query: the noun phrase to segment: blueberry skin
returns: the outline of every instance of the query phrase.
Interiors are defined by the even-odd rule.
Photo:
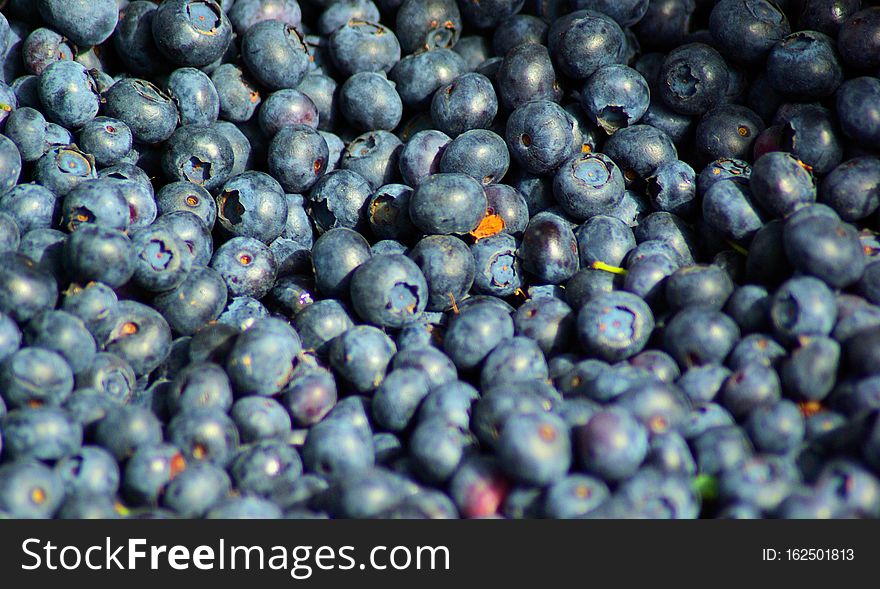
[[[22,160],[26,162],[33,162],[40,158],[48,148],[46,122],[43,114],[33,108],[20,106],[9,114],[4,131],[6,137],[12,141],[18,149]]]
[[[282,89],[270,94],[262,105],[258,114],[259,127],[266,136],[272,137],[284,127],[290,125],[307,125],[317,130],[319,123],[319,114],[316,106],[308,96],[298,90],[292,89]]]
[[[734,285],[728,274],[722,269],[713,265],[695,265],[681,268],[672,274],[666,282],[665,293],[666,300],[672,309],[677,310],[688,307],[697,306],[708,307],[721,310],[733,291]]]
[[[708,364],[721,364],[733,348],[740,335],[738,327],[734,321],[719,311],[698,307],[690,307],[679,311],[668,321],[663,336],[665,350],[672,355],[683,369]]]
[[[351,293],[354,309],[362,319],[382,327],[400,327],[418,316],[425,310],[429,297],[428,286],[424,276],[416,263],[404,256],[397,254],[373,256],[356,269],[351,280]]]
[[[364,224],[365,220],[362,212],[371,192],[370,184],[359,173],[349,170],[335,170],[322,176],[313,186],[309,194],[309,199],[312,204],[312,217],[318,230],[322,232],[341,227],[352,229],[360,229]]]
[[[624,178],[621,171],[613,160],[602,153],[588,153],[574,156],[563,164],[556,173],[553,180],[553,192],[562,209],[574,218],[580,220],[585,220],[598,215],[608,214],[621,201],[624,191]]]
[[[628,27],[634,25],[640,21],[648,10],[649,2],[646,0],[628,0],[624,2],[614,2],[606,0],[577,0],[573,3],[575,10],[581,10],[585,9],[601,12],[611,17],[622,27]]]
[[[96,117],[84,125],[79,134],[79,142],[83,150],[93,155],[97,164],[103,166],[109,166],[117,163],[130,152],[132,145],[132,132],[125,123],[119,120],[106,117]]]
[[[257,320],[269,317],[270,314],[267,308],[258,300],[252,296],[242,295],[244,296],[233,297],[228,300],[227,306],[217,319],[218,324],[224,324],[239,330],[249,329]]]
[[[873,5],[853,14],[842,23],[838,31],[838,37],[837,48],[844,63],[854,70],[875,70],[880,64],[876,54],[880,47],[876,37],[880,28],[880,11]]]
[[[701,115],[723,101],[728,85],[728,70],[723,58],[714,48],[701,43],[691,43],[676,48],[667,55],[661,70],[659,84],[659,96],[670,109],[685,115]]]
[[[394,341],[374,326],[355,326],[333,340],[330,349],[330,363],[338,375],[358,393],[365,393],[375,390],[384,380],[387,368],[397,350]]]
[[[104,494],[115,495],[119,487],[120,481],[120,470],[115,458],[108,452],[96,446],[86,446],[81,447],[79,451],[64,458],[56,464],[54,470],[60,476],[65,488],[72,494],[91,494],[100,495]]]
[[[171,333],[167,323],[158,311],[144,304],[131,300],[125,300],[119,302],[113,309],[108,318],[102,321],[94,337],[104,351],[114,354],[127,361],[137,376],[142,376],[151,372],[165,361],[171,349]]]
[[[12,517],[24,519],[51,519],[59,508],[65,496],[64,484],[57,473],[38,461],[12,461],[0,466],[0,509]]]
[[[165,145],[162,157],[162,168],[168,176],[181,182],[192,183],[209,190],[217,190],[234,172],[235,154],[230,144],[224,135],[214,127],[194,126],[183,126],[177,129]],[[202,212],[198,208],[189,210],[202,218],[209,227],[213,226],[216,214],[215,210],[208,213]],[[197,198],[190,207],[198,207],[201,201]]]
[[[182,517],[194,518],[203,516],[221,501],[230,492],[231,484],[229,476],[224,470],[211,464],[201,464],[189,465],[189,466],[175,477],[166,487],[162,499],[162,504]]]
[[[140,76],[152,77],[167,70],[169,65],[159,52],[153,36],[152,23],[156,13],[157,5],[151,2],[136,0],[129,3],[124,11],[120,11],[119,18],[115,33],[112,37],[114,48],[126,70]]]
[[[454,137],[470,130],[490,127],[497,114],[498,102],[494,87],[488,78],[479,73],[465,73],[436,91],[431,102],[431,118],[434,126],[442,132]]]
[[[185,280],[191,269],[192,259],[188,254],[186,244],[166,226],[159,224],[135,231],[131,237],[133,250],[137,258],[133,278],[134,283],[151,292],[160,292],[174,289]]]
[[[818,31],[830,36],[836,37],[841,26],[849,17],[860,10],[862,3],[854,0],[836,0],[832,2],[825,0],[806,0],[801,7],[798,17],[798,28],[802,30]]]
[[[816,197],[816,188],[811,174],[790,154],[782,152],[772,152],[764,155],[755,162],[750,179],[750,188],[757,204],[773,216],[780,217],[790,214],[798,209],[815,201]]]
[[[149,409],[136,406],[116,406],[107,412],[105,418],[98,423],[95,434],[95,442],[104,449],[113,454],[117,461],[122,461],[130,457],[141,447],[148,447],[160,444],[162,440],[162,427],[157,417]]]
[[[225,13],[214,0],[174,0],[161,4],[152,20],[152,30],[157,48],[169,60],[181,66],[198,67],[206,66],[223,56],[232,40],[233,28]]]
[[[307,427],[316,424],[324,418],[337,402],[337,389],[336,382],[329,372],[319,371],[295,377],[284,391],[281,399],[296,426]]]
[[[40,27],[30,32],[26,31],[26,36],[17,55],[23,63],[25,71],[30,74],[40,75],[48,66],[57,61],[73,61],[74,57],[73,44],[68,42],[66,38],[57,32],[51,29]]]
[[[783,283],[773,295],[769,313],[771,323],[776,334],[786,342],[794,342],[802,336],[827,336],[832,330],[837,313],[837,304],[833,293],[823,281],[810,276],[797,276]]]
[[[61,355],[66,361],[74,373],[79,373],[92,363],[96,350],[95,341],[80,318],[67,312],[59,310],[52,310],[38,314],[28,323],[23,333],[27,345],[54,351]]]
[[[231,174],[233,175],[244,172],[251,159],[252,146],[249,140],[235,124],[228,121],[218,121],[210,125],[227,139],[233,152],[233,162]]]
[[[458,42],[462,29],[462,20],[459,8],[454,0],[433,0],[429,2],[421,2],[410,0],[401,3],[400,7],[397,11],[395,30],[404,53],[414,53],[420,50],[428,50],[439,47],[446,48],[452,48]]]
[[[390,79],[395,82],[397,91],[405,107],[409,109],[424,109],[429,106],[435,91],[467,71],[465,62],[456,52],[447,49],[440,48],[404,56],[388,73]]]
[[[426,236],[414,246],[408,255],[419,267],[426,279],[429,293],[426,311],[441,311],[447,309],[452,303],[465,297],[473,284],[475,271],[474,258],[465,243],[457,237],[445,235]]]
[[[206,513],[206,519],[222,519],[274,520],[282,518],[282,511],[277,505],[269,500],[251,495],[231,497],[219,502]]]
[[[654,326],[653,314],[647,304],[640,298],[630,293],[622,292],[613,292],[598,297],[586,303],[580,310],[577,317],[577,332],[580,343],[587,353],[609,362],[623,360],[641,351],[645,346]]]
[[[464,234],[474,230],[485,216],[487,207],[486,195],[480,183],[469,176],[458,173],[442,173],[429,176],[415,189],[410,201],[410,216],[416,227],[428,234]]]
[[[228,63],[221,65],[211,73],[211,79],[217,91],[220,102],[220,117],[224,120],[236,123],[242,123],[251,120],[262,100],[261,94],[258,88],[238,66]]]
[[[449,479],[458,467],[464,455],[468,441],[466,435],[459,426],[453,424],[440,417],[426,419],[420,418],[411,435],[409,446],[409,457],[416,471],[422,479],[432,483],[442,483]]]
[[[416,187],[427,177],[439,172],[439,166],[443,151],[451,141],[449,136],[437,130],[426,130],[415,133],[404,145],[400,153],[398,162],[403,181],[409,186]]]
[[[84,0],[77,0],[72,3],[61,0],[40,0],[37,4],[41,15],[50,26],[81,47],[90,47],[104,42],[112,33],[117,24],[118,12],[118,6],[111,0],[101,0],[97,2],[88,2]]]
[[[746,107],[733,104],[724,104],[714,108],[703,115],[696,128],[696,144],[702,156],[707,160],[717,160],[722,158],[737,159],[750,159],[754,141],[764,130],[764,124],[760,117],[753,111]]]
[[[60,61],[49,65],[40,76],[38,90],[41,103],[50,119],[66,127],[78,129],[97,115],[100,103],[94,81],[85,67],[74,61]]]
[[[851,159],[835,167],[822,181],[819,188],[819,201],[832,207],[843,220],[850,222],[866,218],[880,207],[880,158],[865,156]]]
[[[622,29],[612,18],[600,12],[589,10],[579,10],[552,22],[548,35],[548,46],[556,64],[566,75],[579,80],[588,78],[601,66],[620,62],[625,49],[626,39]]]
[[[228,16],[234,27],[237,34],[242,35],[252,26],[264,20],[277,19],[291,26],[300,27],[302,15],[300,5],[294,0],[239,0],[227,9]]]
[[[334,30],[343,25],[349,20],[356,19],[378,22],[380,18],[379,8],[370,0],[348,0],[344,2],[332,3],[323,7],[317,22],[317,32],[322,36],[330,35]]]
[[[205,462],[224,467],[233,457],[239,446],[239,435],[234,423],[225,413],[216,409],[195,409],[178,414],[169,423],[167,429],[167,440],[178,448],[189,464]]]
[[[512,295],[523,285],[523,273],[520,260],[516,254],[520,244],[513,236],[506,233],[500,233],[489,237],[479,240],[471,246],[470,251],[473,258],[473,291],[480,294],[504,297]]]
[[[303,349],[313,350],[320,355],[326,354],[329,350],[329,342],[334,338],[353,326],[353,322],[346,307],[338,300],[332,299],[324,299],[315,302],[305,308],[294,317],[294,325],[302,340]]]
[[[157,211],[161,215],[182,211],[189,212],[199,217],[208,228],[213,227],[216,220],[217,211],[215,202],[208,191],[201,185],[185,180],[165,184],[156,195]]]
[[[215,123],[219,115],[220,105],[219,95],[210,78],[203,71],[193,68],[185,67],[174,70],[169,76],[164,86],[167,94],[173,99],[179,112],[181,125],[199,125],[206,126]]]
[[[444,151],[440,163],[440,171],[445,174],[458,173],[466,174],[485,185],[500,181],[506,173],[510,162],[510,156],[505,141],[494,132],[483,129],[471,129],[454,138]]]
[[[120,287],[130,280],[135,270],[133,249],[130,239],[121,231],[92,224],[88,224],[81,227],[68,238],[63,247],[63,255],[68,274],[76,280],[87,282],[93,280],[102,282],[114,288]]]
[[[534,174],[544,174],[554,171],[567,159],[578,151],[575,134],[576,122],[572,116],[556,103],[548,100],[535,100],[521,105],[512,112],[507,121],[505,137],[512,156],[528,172]]]
[[[398,157],[403,145],[396,135],[384,130],[376,130],[365,133],[353,139],[343,152],[340,161],[340,168],[358,173],[369,183],[371,190],[376,190],[382,185],[398,182]]]
[[[580,104],[593,122],[604,130],[610,135],[619,129],[633,124],[640,120],[648,109],[651,94],[647,82],[639,72],[625,65],[617,64],[608,64],[600,67],[588,78],[580,94]]]
[[[647,431],[633,418],[629,412],[619,408],[612,408],[595,413],[586,424],[577,428],[573,434],[573,443],[580,465],[585,471],[596,475],[607,481],[617,481],[625,479],[635,473],[646,456],[648,449]]]
[[[281,186],[274,178],[262,172],[248,171],[233,177],[223,184],[220,193],[217,197],[218,219],[221,225],[234,236],[253,238],[268,244],[282,233],[287,215],[287,203]]]
[[[301,193],[311,188],[326,171],[329,158],[327,143],[321,135],[311,127],[303,125],[294,125],[282,128],[272,139],[269,146],[268,158],[269,172],[275,177],[286,192]]]
[[[258,23],[248,29],[243,36],[241,44],[241,58],[253,76],[262,84],[271,89],[294,88],[302,81],[309,69],[309,55],[301,37],[293,27],[278,20],[266,20]]]
[[[323,131],[331,131],[335,128],[338,117],[339,103],[337,82],[331,77],[316,73],[309,73],[296,88],[308,97],[318,110],[318,128]]]
[[[345,228],[337,228],[326,232],[317,239],[312,249],[312,261],[317,288],[325,297],[343,297],[347,295],[353,271],[371,257],[371,248],[365,239],[355,231]]]
[[[572,448],[567,426],[561,419],[551,414],[538,414],[512,416],[504,425],[497,443],[499,464],[508,474],[520,483],[543,486],[556,482],[566,475],[572,462]]]
[[[367,210],[367,215],[371,230],[376,237],[387,240],[400,239],[408,239],[416,235],[417,231],[409,216],[409,203],[413,190],[407,186],[400,184],[388,184],[378,189],[369,199]]]
[[[502,340],[513,337],[514,333],[514,326],[510,315],[494,305],[480,304],[462,311],[451,319],[444,340],[444,351],[460,370],[476,367]]]
[[[387,431],[398,432],[403,431],[414,417],[421,401],[429,394],[429,383],[426,377],[417,370],[408,368],[391,370],[373,395],[371,407],[373,417],[378,425]]]
[[[795,97],[799,100],[815,100],[831,96],[843,80],[843,72],[835,51],[833,39],[822,33],[807,30],[793,33],[775,45],[768,55],[767,64],[768,79],[774,90],[782,95]]]
[[[850,225],[827,216],[813,216],[812,218],[792,219],[785,224],[783,235],[784,250],[789,261],[796,269],[820,279],[832,287],[842,288],[858,281],[864,271],[866,260],[856,229]]]
[[[184,241],[192,257],[193,266],[205,266],[210,262],[213,252],[213,243],[210,237],[210,230],[202,219],[189,211],[176,211],[165,214],[156,220],[156,224],[165,224]]]
[[[62,217],[61,222],[63,227],[71,232],[87,224],[92,224],[122,231],[129,229],[130,219],[129,207],[121,190],[121,185],[119,181],[111,179],[95,179],[82,182],[69,191],[64,197],[61,208]]]
[[[347,121],[356,128],[363,131],[380,130],[392,131],[399,123],[403,113],[403,104],[393,84],[383,75],[372,72],[359,72],[349,77],[341,87],[339,95],[339,107],[340,111]]]
[[[340,27],[330,35],[329,42],[330,55],[337,69],[347,77],[359,72],[370,71],[374,72],[383,71],[387,73],[401,58],[401,48],[396,36],[392,30],[378,23],[366,21],[353,20]]]
[[[233,394],[231,385],[226,374],[219,365],[208,362],[194,362],[184,367],[174,378],[167,393],[165,401],[169,411],[173,414],[196,408],[213,407],[227,412],[233,404]]]
[[[818,176],[823,176],[827,174],[843,160],[843,146],[838,128],[827,110],[816,107],[805,107],[792,115],[784,124],[781,131],[781,147],[811,168],[813,173]]]
[[[70,394],[74,385],[72,369],[63,356],[52,350],[35,348],[22,348],[10,354],[0,369],[0,382],[3,386],[3,397],[10,408],[22,408],[35,405],[59,406]]]
[[[859,143],[866,145],[876,145],[880,138],[880,80],[866,76],[867,77],[852,78],[841,84],[836,94],[836,104],[840,127],[845,135]]]
[[[10,139],[4,136],[0,136],[0,177],[0,188],[5,192],[13,188],[17,183],[22,170],[22,159],[17,147]],[[35,180],[43,184],[49,184],[48,188],[52,189],[54,177],[50,178],[46,177],[49,173],[48,171],[39,170],[34,172]],[[52,164],[45,162],[43,168],[47,167]]]
[[[123,492],[127,499],[136,505],[149,505],[157,503],[167,484],[176,476],[177,472],[186,467],[186,462],[182,454],[174,445],[168,444],[144,445],[137,449],[126,463],[122,479]]]
[[[785,13],[775,4],[767,0],[722,0],[713,7],[709,19],[709,29],[713,42],[726,57],[743,65],[758,66],[763,62],[775,43],[783,39],[792,31]]]
[[[246,237],[235,237],[224,244],[215,252],[210,262],[210,267],[219,272],[227,286],[230,295],[234,297],[239,296],[252,296],[256,298],[262,298],[271,288],[274,283],[277,273],[277,265],[274,255],[268,247],[257,239]]]
[[[830,393],[834,386],[841,357],[840,345],[834,340],[829,338],[815,337],[817,338],[805,338],[805,342],[794,350],[789,358],[783,361],[780,371],[780,375],[786,394],[797,399],[815,400],[820,401]]]
[[[145,80],[126,78],[118,81],[103,94],[105,113],[109,116],[124,121],[130,128],[134,139],[139,142],[149,144],[161,143],[169,138],[177,127],[179,116],[177,108],[172,99],[156,86]],[[163,7],[178,3],[174,2],[163,4]]]
[[[22,338],[22,334],[15,321],[8,315],[4,313],[0,313],[0,363],[20,348]],[[3,411],[0,411],[1,416]]]
[[[307,471],[321,475],[332,481],[345,479],[370,468],[376,463],[372,440],[364,436],[357,428],[342,420],[329,419],[321,422],[310,428],[302,451],[302,459]]]
[[[572,277],[577,271],[579,266],[577,242],[574,234],[567,221],[552,213],[544,212],[534,216],[524,232],[518,255],[522,261],[523,268],[544,283],[559,284]]]
[[[535,341],[527,337],[518,336],[503,341],[496,346],[487,356],[483,365],[480,378],[481,385],[485,391],[492,387],[518,383],[546,382],[549,376],[547,363],[542,351]]]
[[[603,153],[615,163],[622,171],[627,187],[637,186],[654,173],[660,164],[678,159],[677,151],[672,141],[666,133],[649,125],[640,124],[621,129],[608,139],[603,146]]]
[[[303,470],[302,461],[296,449],[292,446],[279,441],[263,441],[245,448],[234,457],[229,469],[236,487],[245,493],[252,494],[275,500],[277,495],[281,495],[292,482],[299,478]]]
[[[564,95],[557,77],[547,48],[543,45],[530,43],[517,46],[510,50],[501,63],[495,78],[498,96],[502,106],[511,112],[521,105],[534,100],[546,100],[558,103]]]
[[[492,184],[484,188],[487,198],[487,214],[500,216],[503,223],[503,232],[519,237],[527,225],[529,217],[528,205],[524,197],[516,188],[503,184]]]
[[[601,480],[592,476],[577,474],[571,474],[559,480],[548,488],[545,498],[543,508],[544,516],[553,519],[569,519],[578,518],[588,514],[606,501],[610,495],[609,487]]]

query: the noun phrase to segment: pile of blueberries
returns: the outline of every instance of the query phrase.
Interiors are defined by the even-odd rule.
[[[5,0],[0,15],[0,253],[0,515],[16,518],[477,518],[822,518],[880,517],[880,6],[857,0],[59,0]]]

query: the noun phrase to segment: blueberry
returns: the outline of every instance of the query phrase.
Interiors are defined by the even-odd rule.
[[[816,215],[811,217],[806,216],[800,219],[793,218],[786,222],[783,234],[784,249],[789,262],[796,268],[807,274],[817,277],[833,287],[844,287],[857,281],[861,276],[865,267],[865,257],[856,231],[852,226],[826,215]]]
[[[171,480],[165,488],[162,498],[163,505],[183,517],[200,517],[217,505],[227,495],[231,487],[230,477],[224,470],[213,465],[205,463],[190,465]]]
[[[838,89],[836,93],[836,105],[841,129],[845,135],[859,143],[866,145],[876,144],[880,135],[880,126],[877,122],[880,108],[880,80],[867,76],[846,80]]]
[[[465,298],[474,281],[475,271],[474,257],[464,242],[455,236],[433,235],[424,238],[417,243],[409,254],[410,258],[418,265],[424,276],[428,286],[428,299],[426,310],[431,311],[445,310],[456,301]]]
[[[619,129],[633,124],[640,120],[647,110],[650,102],[650,92],[647,83],[640,73],[633,69],[621,64],[608,64],[600,67],[588,78],[580,95],[580,103],[593,122],[611,135]]]
[[[309,305],[297,314],[294,319],[294,325],[302,340],[303,348],[307,350],[313,350],[321,354],[329,352],[329,342],[335,337],[343,333],[352,326],[353,322],[348,310],[344,307],[340,301],[333,299],[324,299]]]
[[[833,168],[821,182],[818,195],[819,201],[833,208],[844,221],[853,221],[866,218],[874,212],[880,205],[880,160],[875,157],[857,157],[849,160]]]
[[[0,465],[0,509],[14,517],[32,519],[50,519],[60,506],[65,494],[64,484],[59,476],[47,466],[35,461],[13,461]]]
[[[606,141],[603,147],[604,154],[613,161],[621,170],[627,186],[638,185],[654,173],[660,164],[678,159],[677,150],[668,135],[663,131],[649,125],[639,124],[621,129]]]
[[[232,175],[235,155],[228,140],[214,128],[199,126],[181,126],[169,137],[164,147],[162,157],[162,168],[166,175],[173,180],[190,182],[211,191],[218,189]],[[214,225],[212,219],[210,225]],[[208,223],[208,219],[203,219]]]
[[[240,0],[227,9],[228,16],[235,28],[236,33],[242,36],[252,25],[265,20],[277,19],[291,26],[298,27],[301,23],[302,14],[299,4],[294,0]]]
[[[39,78],[39,95],[41,103],[50,119],[64,126],[76,129],[81,127],[93,119],[97,114],[100,102],[94,80],[84,66],[74,61],[59,61],[48,66]]]
[[[577,272],[579,264],[577,241],[566,220],[552,213],[544,212],[532,217],[524,232],[518,255],[522,261],[523,268],[540,280],[549,283],[558,284],[570,278]]]
[[[445,48],[438,48],[408,55],[398,61],[388,73],[389,78],[396,84],[396,89],[403,103],[406,108],[423,108],[430,105],[434,92],[439,88],[447,84],[466,71],[464,60],[455,52]],[[376,71],[371,68],[366,71]]]
[[[322,176],[313,186],[309,194],[309,199],[312,204],[312,212],[316,227],[321,232],[340,227],[352,229],[360,228],[364,223],[362,210],[371,192],[370,184],[359,173],[348,170],[336,170]]]
[[[431,119],[435,126],[441,131],[453,137],[470,130],[490,127],[497,114],[498,102],[494,88],[489,78],[477,73],[465,73],[436,91],[431,103]]]
[[[585,79],[592,75],[601,66],[620,62],[624,51],[626,40],[622,29],[612,18],[602,13],[591,10],[579,10],[557,20],[551,25],[548,35],[548,47],[562,73],[576,79]]]
[[[598,153],[589,153],[573,157],[564,163],[555,174],[553,184],[554,194],[557,200],[567,213],[578,219],[587,219],[596,215],[608,214],[622,200],[624,189],[624,178],[618,166],[608,156]]]
[[[152,30],[156,45],[161,53],[168,59],[181,66],[200,67],[206,66],[221,57],[226,51],[232,39],[233,29],[225,13],[214,0],[174,0],[160,5],[152,21]]]
[[[393,83],[389,82],[385,76],[372,72],[360,72],[353,75],[341,86],[339,96],[339,108],[346,120],[356,128],[367,131],[372,130],[393,130],[399,124],[403,111],[403,105]]]
[[[751,238],[764,226],[762,216],[753,202],[753,194],[749,185],[739,180],[725,180],[714,184],[703,194],[702,211],[706,223],[726,237],[735,241],[747,241]]]
[[[577,453],[580,466],[586,471],[609,481],[622,480],[635,473],[647,454],[648,443],[646,430],[625,410],[617,408],[600,411],[593,415],[586,424],[576,429],[573,435],[573,443]]]
[[[506,140],[513,159],[531,173],[542,174],[554,171],[577,150],[575,142],[575,122],[572,116],[554,102],[547,100],[535,100],[521,105],[514,110],[508,118],[506,129]]]
[[[598,478],[581,474],[571,474],[557,481],[548,488],[544,503],[544,513],[546,517],[557,519],[567,519],[576,518],[587,514],[603,503],[611,495],[607,484]]]
[[[52,29],[40,27],[28,32],[19,50],[18,56],[23,63],[26,72],[40,76],[48,66],[58,61],[74,61],[74,47],[64,36]]]
[[[351,20],[334,31],[329,37],[329,51],[334,64],[343,74],[350,75],[360,72],[381,71],[388,72],[400,60],[401,48],[396,36],[392,30],[378,23],[360,20]]]
[[[499,465],[513,478],[522,483],[545,486],[559,480],[567,473],[572,461],[572,452],[568,429],[562,420],[551,414],[514,416],[504,424],[498,441]]]
[[[677,112],[688,115],[701,115],[723,101],[728,84],[728,68],[720,54],[710,46],[700,43],[693,43],[677,47],[667,55],[660,73],[660,96],[668,107]]]
[[[560,101],[562,97],[562,90],[547,48],[541,44],[526,43],[511,49],[501,63],[496,76],[497,93],[502,106],[511,112],[521,105],[534,100]]]
[[[880,28],[880,11],[872,5],[852,14],[841,23],[838,32],[838,40],[837,47],[841,57],[846,65],[856,70],[872,70],[877,68],[880,64],[875,55],[879,47],[876,36]]]
[[[487,203],[485,193],[480,183],[468,176],[459,173],[434,174],[421,183],[415,190],[410,200],[410,215],[415,226],[429,234],[463,234],[475,230],[486,213]]]
[[[428,302],[428,286],[424,276],[417,264],[402,255],[392,254],[371,257],[354,271],[351,283],[351,294],[355,310],[362,319],[383,327],[399,327],[421,314],[425,309]]]
[[[713,7],[709,19],[709,29],[713,41],[728,58],[746,65],[755,66],[760,65],[765,59],[775,43],[781,40],[792,31],[785,13],[775,4],[768,0],[722,0]]]
[[[410,218],[409,211],[409,205],[413,190],[410,187],[402,184],[388,184],[379,188],[369,199],[367,216],[372,232],[376,237],[384,239],[405,239],[413,237],[417,232]]]
[[[330,349],[330,363],[339,375],[357,392],[369,392],[381,385],[392,357],[396,352],[396,347],[391,339],[380,330],[371,326],[359,326],[351,328],[333,340]]]
[[[690,307],[678,312],[668,321],[664,333],[664,347],[683,368],[723,362],[739,338],[739,329],[734,321],[719,311],[698,307]]]
[[[233,64],[221,64],[211,75],[211,79],[217,91],[220,103],[220,117],[224,120],[236,123],[241,123],[251,120],[257,108],[262,103],[262,96],[256,85],[244,73],[241,69]]]
[[[609,361],[622,360],[640,351],[644,347],[653,328],[654,320],[649,307],[639,298],[629,293],[619,292],[600,296],[590,301],[579,310],[577,322],[577,331],[581,344],[588,353]]]

